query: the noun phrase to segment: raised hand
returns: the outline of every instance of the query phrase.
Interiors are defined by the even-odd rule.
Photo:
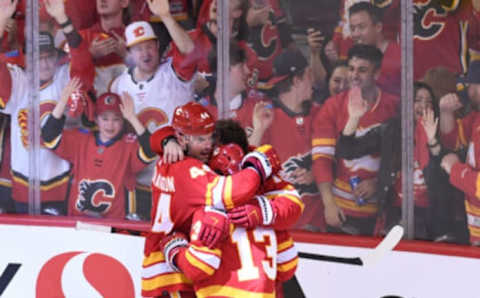
[[[4,21],[4,22],[8,19],[12,17],[13,13],[14,13],[18,3],[18,0],[0,0],[0,20]]]
[[[252,6],[249,10],[247,14],[247,22],[250,27],[266,24],[270,21],[269,18],[271,7],[267,5],[263,6],[259,6],[259,7]]]
[[[331,39],[325,46],[324,51],[325,55],[330,62],[333,63],[337,61],[338,59],[338,51],[337,47],[333,41]]]
[[[82,86],[82,84],[80,78],[76,77],[72,78],[70,80],[64,88],[61,93],[60,103],[61,102],[67,103],[72,93],[77,92],[79,91]]]
[[[350,117],[358,119],[362,117],[368,110],[368,103],[362,97],[361,89],[357,87],[353,87],[350,92],[350,96],[348,104],[348,109],[349,115]]]
[[[155,15],[159,16],[162,18],[169,17],[171,16],[169,3],[168,0],[146,0],[147,3],[151,12]]]
[[[463,106],[457,94],[453,93],[449,93],[440,98],[439,105],[441,113],[442,112],[448,113],[452,113]]]
[[[307,36],[307,41],[310,48],[311,52],[316,54],[320,54],[321,48],[322,48],[325,37],[324,37],[322,32],[313,28],[309,28],[307,31],[308,35]]]
[[[425,132],[427,136],[428,143],[432,143],[432,142],[435,138],[438,126],[439,121],[438,117],[436,118],[435,119],[434,113],[432,109],[424,109],[423,118],[422,117],[422,122]]]
[[[272,123],[274,118],[273,115],[273,111],[270,103],[265,102],[261,101],[257,103],[256,104],[253,111],[253,116],[252,120],[254,129],[258,129],[262,131],[265,131]]]
[[[128,92],[123,92],[121,96],[122,103],[120,105],[120,109],[124,118],[130,121],[131,121],[132,118],[136,117],[135,110],[134,102],[132,97],[130,96]]]
[[[66,22],[68,18],[65,11],[65,7],[64,0],[46,0],[44,1],[46,12],[58,22],[56,23],[62,23]]]

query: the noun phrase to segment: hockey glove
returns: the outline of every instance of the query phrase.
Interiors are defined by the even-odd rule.
[[[254,228],[258,226],[269,226],[273,224],[276,215],[274,209],[271,204],[267,197],[261,196],[256,196],[255,199],[244,205],[237,207],[233,209],[228,212],[228,216],[231,222],[237,225],[247,228]]]
[[[281,166],[278,156],[275,151],[271,145],[262,145],[246,155],[245,156],[242,161],[241,166],[242,169],[249,167],[253,167],[259,174],[263,182],[268,179],[271,175],[276,173],[280,170]]]
[[[174,232],[174,233],[164,237],[160,241],[159,246],[160,250],[164,253],[165,259],[168,265],[173,269],[178,272],[180,271],[176,266],[174,262],[175,257],[182,249],[186,249],[188,245],[188,240],[184,234],[178,232]]]
[[[214,208],[207,205],[204,210],[204,215],[203,217],[198,239],[202,242],[203,245],[211,249],[215,247],[219,241],[226,237],[228,232],[228,217],[225,212]]]

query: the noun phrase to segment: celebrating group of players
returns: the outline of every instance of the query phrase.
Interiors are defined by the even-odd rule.
[[[376,136],[398,116],[401,73],[401,53],[398,41],[400,1],[340,1],[340,22],[330,41],[318,28],[304,29],[310,57],[306,59],[278,0],[230,0],[229,8],[230,43],[227,99],[216,86],[217,1],[153,0],[40,1],[39,72],[40,87],[37,102],[32,103],[31,83],[23,65],[25,1],[0,0],[0,96],[1,122],[0,212],[27,213],[29,205],[29,182],[40,180],[41,213],[46,214],[137,220],[151,220],[152,226],[146,241],[141,287],[145,296],[210,297],[273,297],[281,295],[281,283],[293,276],[297,262],[297,254],[287,230],[293,227],[314,231],[377,235],[386,229],[380,196],[385,192],[401,201],[401,176],[396,168],[385,169],[385,153],[362,138]],[[457,1],[415,1],[415,58],[434,47],[439,53],[414,62],[415,79],[420,79],[432,68],[443,66],[456,74],[466,70],[466,53],[473,59],[478,55],[477,12],[444,17],[461,6]],[[432,105],[423,98],[418,110],[417,163],[416,198],[427,198],[421,208],[430,210],[424,173],[429,154],[438,151]],[[39,114],[41,146],[31,146],[38,135],[31,126],[35,114]],[[237,121],[218,121],[218,106],[226,107],[226,117]],[[40,169],[30,162],[31,155],[40,160]],[[450,41],[439,47],[438,40],[444,37]],[[452,39],[462,46],[459,54]]]

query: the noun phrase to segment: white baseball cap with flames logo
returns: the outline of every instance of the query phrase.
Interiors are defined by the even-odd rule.
[[[127,47],[130,47],[141,42],[154,39],[158,39],[153,30],[153,29],[149,23],[144,21],[137,21],[139,22],[134,22],[128,25],[125,30],[126,43]]]

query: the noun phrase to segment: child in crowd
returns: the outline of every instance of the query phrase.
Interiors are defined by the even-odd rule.
[[[135,175],[147,165],[154,160],[154,153],[151,152],[149,142],[150,134],[140,122],[136,116],[132,98],[125,92],[121,99],[116,93],[105,93],[96,100],[95,121],[99,129],[93,132],[80,129],[72,130],[63,130],[65,121],[64,113],[70,94],[80,88],[80,81],[74,77],[64,89],[60,99],[42,129],[42,136],[45,146],[73,165],[73,179],[69,197],[68,210],[68,215],[83,215],[99,217],[121,219],[125,217],[126,202],[129,210],[135,206],[131,206]],[[125,132],[125,118],[135,130],[136,136]]]

